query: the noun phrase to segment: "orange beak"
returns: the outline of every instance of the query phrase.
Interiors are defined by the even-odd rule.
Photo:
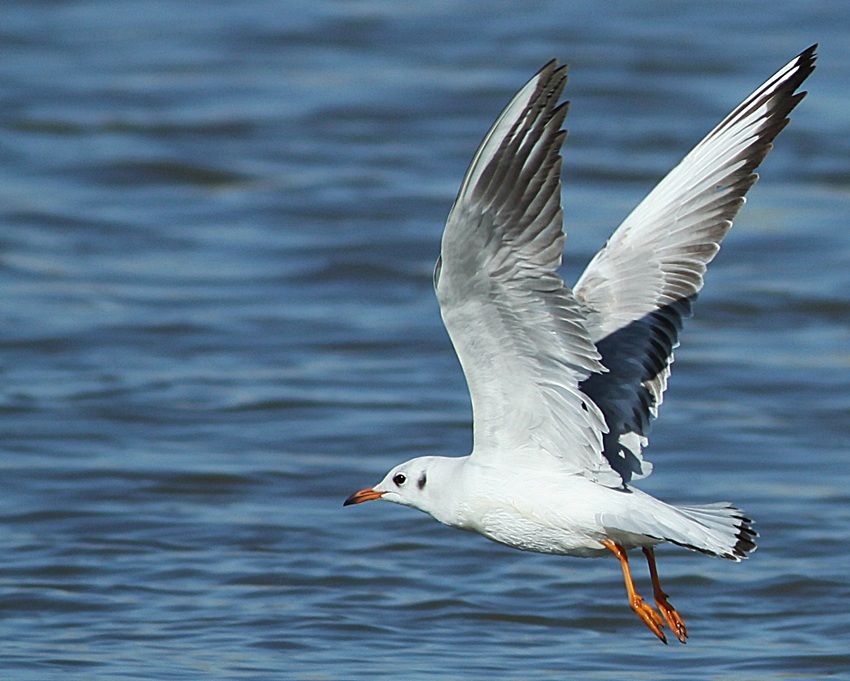
[[[357,491],[346,499],[343,505],[345,506],[349,505],[362,503],[368,501],[380,499],[383,496],[384,492],[375,491],[373,488],[368,488]]]

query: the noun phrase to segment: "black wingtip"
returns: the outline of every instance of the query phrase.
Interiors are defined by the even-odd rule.
[[[568,71],[568,65],[560,63],[557,58],[552,58],[541,67],[537,72],[534,77],[537,78],[544,76],[548,79],[557,76],[562,77],[566,79]]]
[[[797,55],[791,63],[797,67],[797,71],[788,81],[790,86],[788,90],[790,107],[788,109],[788,113],[795,108],[798,103],[807,95],[807,91],[795,92],[812,73],[815,69],[816,65],[818,44],[814,43]]]
[[[799,54],[795,59],[805,72],[806,76],[807,76],[813,71],[816,66],[818,43],[814,43]]]
[[[542,75],[548,78],[560,67],[557,58],[553,58],[548,61],[535,73],[534,78],[540,78]]]

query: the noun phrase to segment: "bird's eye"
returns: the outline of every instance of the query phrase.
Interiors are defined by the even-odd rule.
[[[401,473],[397,473],[393,478],[393,482],[398,486],[399,486],[403,485],[406,481],[406,476]]]

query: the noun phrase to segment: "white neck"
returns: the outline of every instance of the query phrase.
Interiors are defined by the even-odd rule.
[[[428,484],[427,507],[422,509],[440,522],[455,527],[464,527],[463,510],[465,467],[469,456],[461,457],[434,457],[434,462],[429,468]]]

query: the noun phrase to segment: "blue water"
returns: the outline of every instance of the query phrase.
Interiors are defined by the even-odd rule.
[[[212,679],[753,679],[849,678],[850,444],[850,3],[668,3],[448,2],[8,2],[0,6],[0,467],[0,678],[13,680]],[[692,632],[688,645],[661,646],[628,610],[617,562],[522,554],[440,526],[421,514],[384,503],[342,509],[341,500],[404,459],[423,454],[466,454],[470,445],[468,396],[431,291],[430,276],[445,216],[475,145],[510,95],[553,55],[571,63],[569,137],[565,153],[566,279],[572,282],[618,222],[713,124],[778,67],[815,40],[821,43],[819,68],[717,260],[684,338],[649,453],[657,471],[642,487],[670,501],[734,500],[756,519],[763,538],[753,559],[738,565],[671,548],[658,551],[664,585]]]

